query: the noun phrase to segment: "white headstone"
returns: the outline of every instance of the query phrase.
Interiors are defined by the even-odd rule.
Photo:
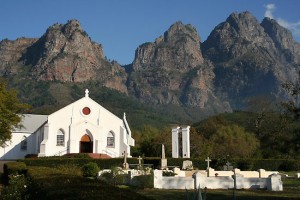
[[[210,167],[210,165],[209,165],[212,160],[208,157],[207,158],[205,161],[207,162],[207,169],[211,168]]]
[[[184,160],[186,161],[183,161],[183,164],[182,169],[185,170],[192,170],[193,168],[193,166],[192,161],[188,160]]]

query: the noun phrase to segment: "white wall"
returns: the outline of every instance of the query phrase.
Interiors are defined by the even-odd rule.
[[[154,188],[167,189],[194,189],[195,187],[195,182],[194,178],[190,177],[172,177],[162,176],[162,170],[154,170]]]
[[[192,177],[162,177],[162,170],[154,170],[154,188],[167,189],[197,189],[200,185],[200,188],[217,189],[227,189],[234,188],[234,178],[231,176],[220,176],[208,177],[204,174],[200,172],[195,173]],[[267,189],[273,191],[283,191],[282,183],[280,175],[273,175],[268,178],[248,178],[236,173],[236,189]]]
[[[34,140],[35,142],[34,134],[26,133],[12,133],[12,137],[10,142],[7,142],[8,146],[4,148],[0,148],[0,159],[5,160],[13,160],[21,158],[23,158],[28,154],[36,154],[35,148],[30,148],[35,146]],[[27,138],[27,150],[22,150],[21,147],[21,141],[23,140],[24,136]]]

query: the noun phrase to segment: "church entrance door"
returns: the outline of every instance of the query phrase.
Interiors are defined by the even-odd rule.
[[[80,143],[80,153],[93,153],[93,143],[90,138],[87,134],[86,134],[82,136]]]

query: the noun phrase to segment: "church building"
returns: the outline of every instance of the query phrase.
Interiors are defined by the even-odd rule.
[[[25,114],[22,118],[21,127],[12,130],[12,138],[5,148],[0,148],[0,159],[4,160],[24,158],[27,155],[37,155],[38,157],[53,156],[61,156],[66,154],[83,153],[91,153],[108,156],[113,158],[123,156],[125,151],[130,158],[130,146],[134,146],[135,142],[131,135],[131,131],[126,119],[126,115],[121,119],[97,103],[89,97],[89,91],[86,89],[84,97],[49,115],[41,115]]]

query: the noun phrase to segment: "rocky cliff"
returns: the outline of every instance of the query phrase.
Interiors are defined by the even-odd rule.
[[[167,31],[152,42],[148,42],[141,45],[136,49],[135,57],[131,65],[122,68],[116,61],[110,62],[105,59],[101,45],[94,42],[90,39],[77,20],[71,20],[64,24],[55,24],[49,27],[43,36],[37,39],[21,38],[14,41],[4,40],[0,42],[0,75],[8,77],[14,76],[21,72],[23,77],[39,81],[47,81],[81,83],[90,80],[96,81],[101,85],[118,90],[151,105],[173,105],[188,108],[194,112],[213,113],[228,111],[232,109],[243,109],[249,99],[256,96],[268,96],[276,100],[285,95],[282,89],[282,83],[297,78],[300,64],[300,46],[293,38],[290,32],[281,26],[274,20],[266,18],[260,23],[249,11],[241,13],[233,13],[223,22],[216,26],[207,39],[202,43],[196,29],[190,24],[186,25],[181,22],[174,23]],[[192,117],[192,113],[187,113]]]
[[[132,71],[128,80],[128,89],[130,93],[145,102],[153,104],[172,104],[196,107],[205,109],[211,106],[211,101],[219,108],[226,109],[215,96],[213,82],[214,78],[213,67],[210,62],[205,61],[200,50],[200,38],[195,28],[191,24],[185,25],[181,22],[176,22],[163,35],[159,37],[152,43],[145,43],[137,48],[135,58],[132,65]]]
[[[234,13],[229,16],[226,21],[216,26],[207,39],[202,45],[202,52],[205,58],[212,61],[214,66],[215,82],[214,84],[219,94],[226,97],[226,98],[234,108],[241,108],[250,97],[257,96],[271,96],[276,99],[283,95],[282,87],[282,83],[296,78],[299,64],[299,46],[294,40],[289,32],[273,20],[265,18],[261,24],[257,21],[258,20],[247,11],[242,13]]]
[[[12,75],[17,73],[17,71],[16,67],[15,67],[21,58],[24,51],[35,42],[36,42],[37,39],[23,38],[17,38],[19,39],[13,41],[11,40],[6,39],[1,41],[0,44],[0,75],[5,76],[7,76]]]
[[[125,85],[127,76],[124,69],[116,62],[109,62],[104,59],[104,54],[101,45],[94,42],[89,38],[87,33],[82,28],[80,24],[77,20],[70,20],[65,24],[55,24],[47,29],[46,33],[40,38],[28,44],[21,49],[18,47],[19,51],[22,52],[22,56],[18,60],[27,66],[31,66],[30,72],[30,76],[35,79],[41,81],[79,82],[83,82],[89,80],[96,80],[101,82],[106,86],[110,88],[116,89],[127,94],[127,89]]]

